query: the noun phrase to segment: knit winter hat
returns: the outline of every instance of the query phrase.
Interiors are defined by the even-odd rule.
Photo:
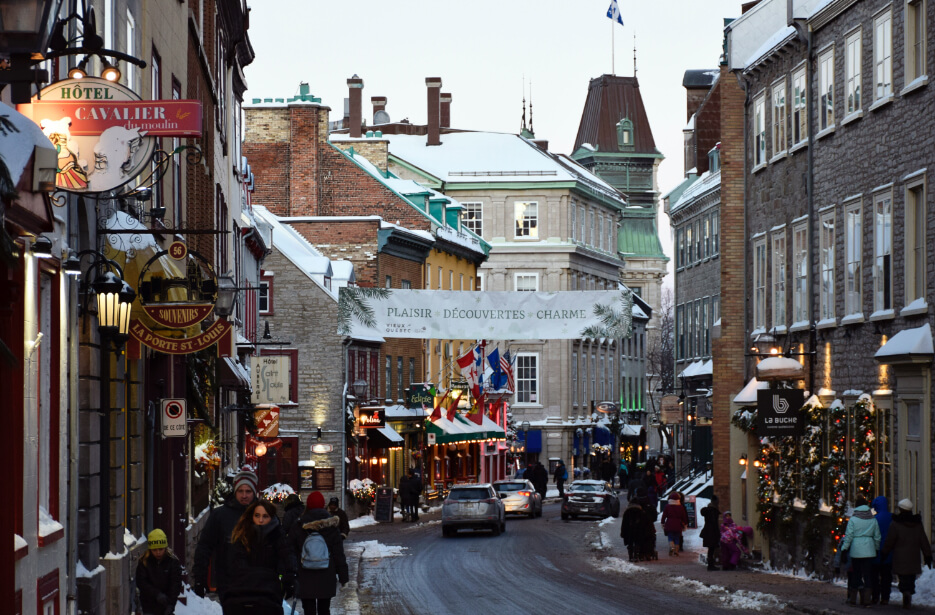
[[[318,491],[314,491],[307,497],[307,509],[322,509],[325,507],[325,503],[324,496]]]
[[[912,502],[907,498],[899,501],[897,505],[899,509],[905,511],[912,512],[913,508]]]
[[[338,498],[336,497],[332,497],[329,501],[329,505],[340,506],[340,502]]]
[[[681,502],[680,500],[677,496],[673,495],[668,499],[668,503],[673,504],[680,504]]]
[[[153,529],[148,535],[148,549],[162,549],[167,548],[167,537],[163,530],[159,529]]]
[[[234,492],[242,485],[246,485],[255,493],[257,493],[258,478],[256,474],[248,469],[243,469],[234,476],[233,485]]]

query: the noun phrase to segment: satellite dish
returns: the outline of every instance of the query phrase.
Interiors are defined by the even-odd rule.
[[[384,124],[388,124],[391,122],[389,114],[383,110],[378,110],[374,115],[373,121],[375,125]]]

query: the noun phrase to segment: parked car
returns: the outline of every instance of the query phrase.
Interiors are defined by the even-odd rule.
[[[504,504],[506,514],[528,515],[530,518],[542,516],[542,500],[540,494],[536,492],[535,488],[529,480],[521,479],[510,479],[492,483]]]
[[[620,504],[617,494],[609,483],[598,480],[577,480],[566,487],[561,509],[561,518],[565,520],[580,516],[609,517],[618,517],[620,512]]]
[[[505,506],[491,483],[472,484],[452,484],[442,506],[442,532],[445,537],[453,536],[461,528],[475,529],[489,529],[495,537],[505,530]]]

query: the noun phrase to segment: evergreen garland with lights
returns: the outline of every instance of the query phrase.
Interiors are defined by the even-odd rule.
[[[846,527],[845,513],[847,505],[847,469],[846,465],[847,411],[843,403],[839,400],[835,400],[829,409],[828,455],[826,461],[826,475],[829,481],[829,486],[830,506],[834,523],[831,535],[835,546],[839,543],[844,534]]]

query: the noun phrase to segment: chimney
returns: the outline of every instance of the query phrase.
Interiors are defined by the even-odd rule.
[[[450,110],[452,99],[452,95],[449,93],[440,93],[440,128],[450,128],[451,124],[450,115]]]
[[[348,79],[347,83],[349,90],[349,101],[350,105],[349,114],[349,136],[353,138],[359,138],[363,135],[361,134],[362,118],[362,90],[364,86],[363,80],[356,75]]]
[[[371,97],[371,101],[373,108],[373,124],[376,125],[377,124],[377,120],[376,116],[379,111],[385,111],[387,103],[387,98],[384,96],[375,96]]]
[[[436,146],[441,144],[440,139],[440,89],[442,85],[442,79],[431,77],[425,79],[427,90],[427,105],[428,109],[427,130],[427,146]]]

